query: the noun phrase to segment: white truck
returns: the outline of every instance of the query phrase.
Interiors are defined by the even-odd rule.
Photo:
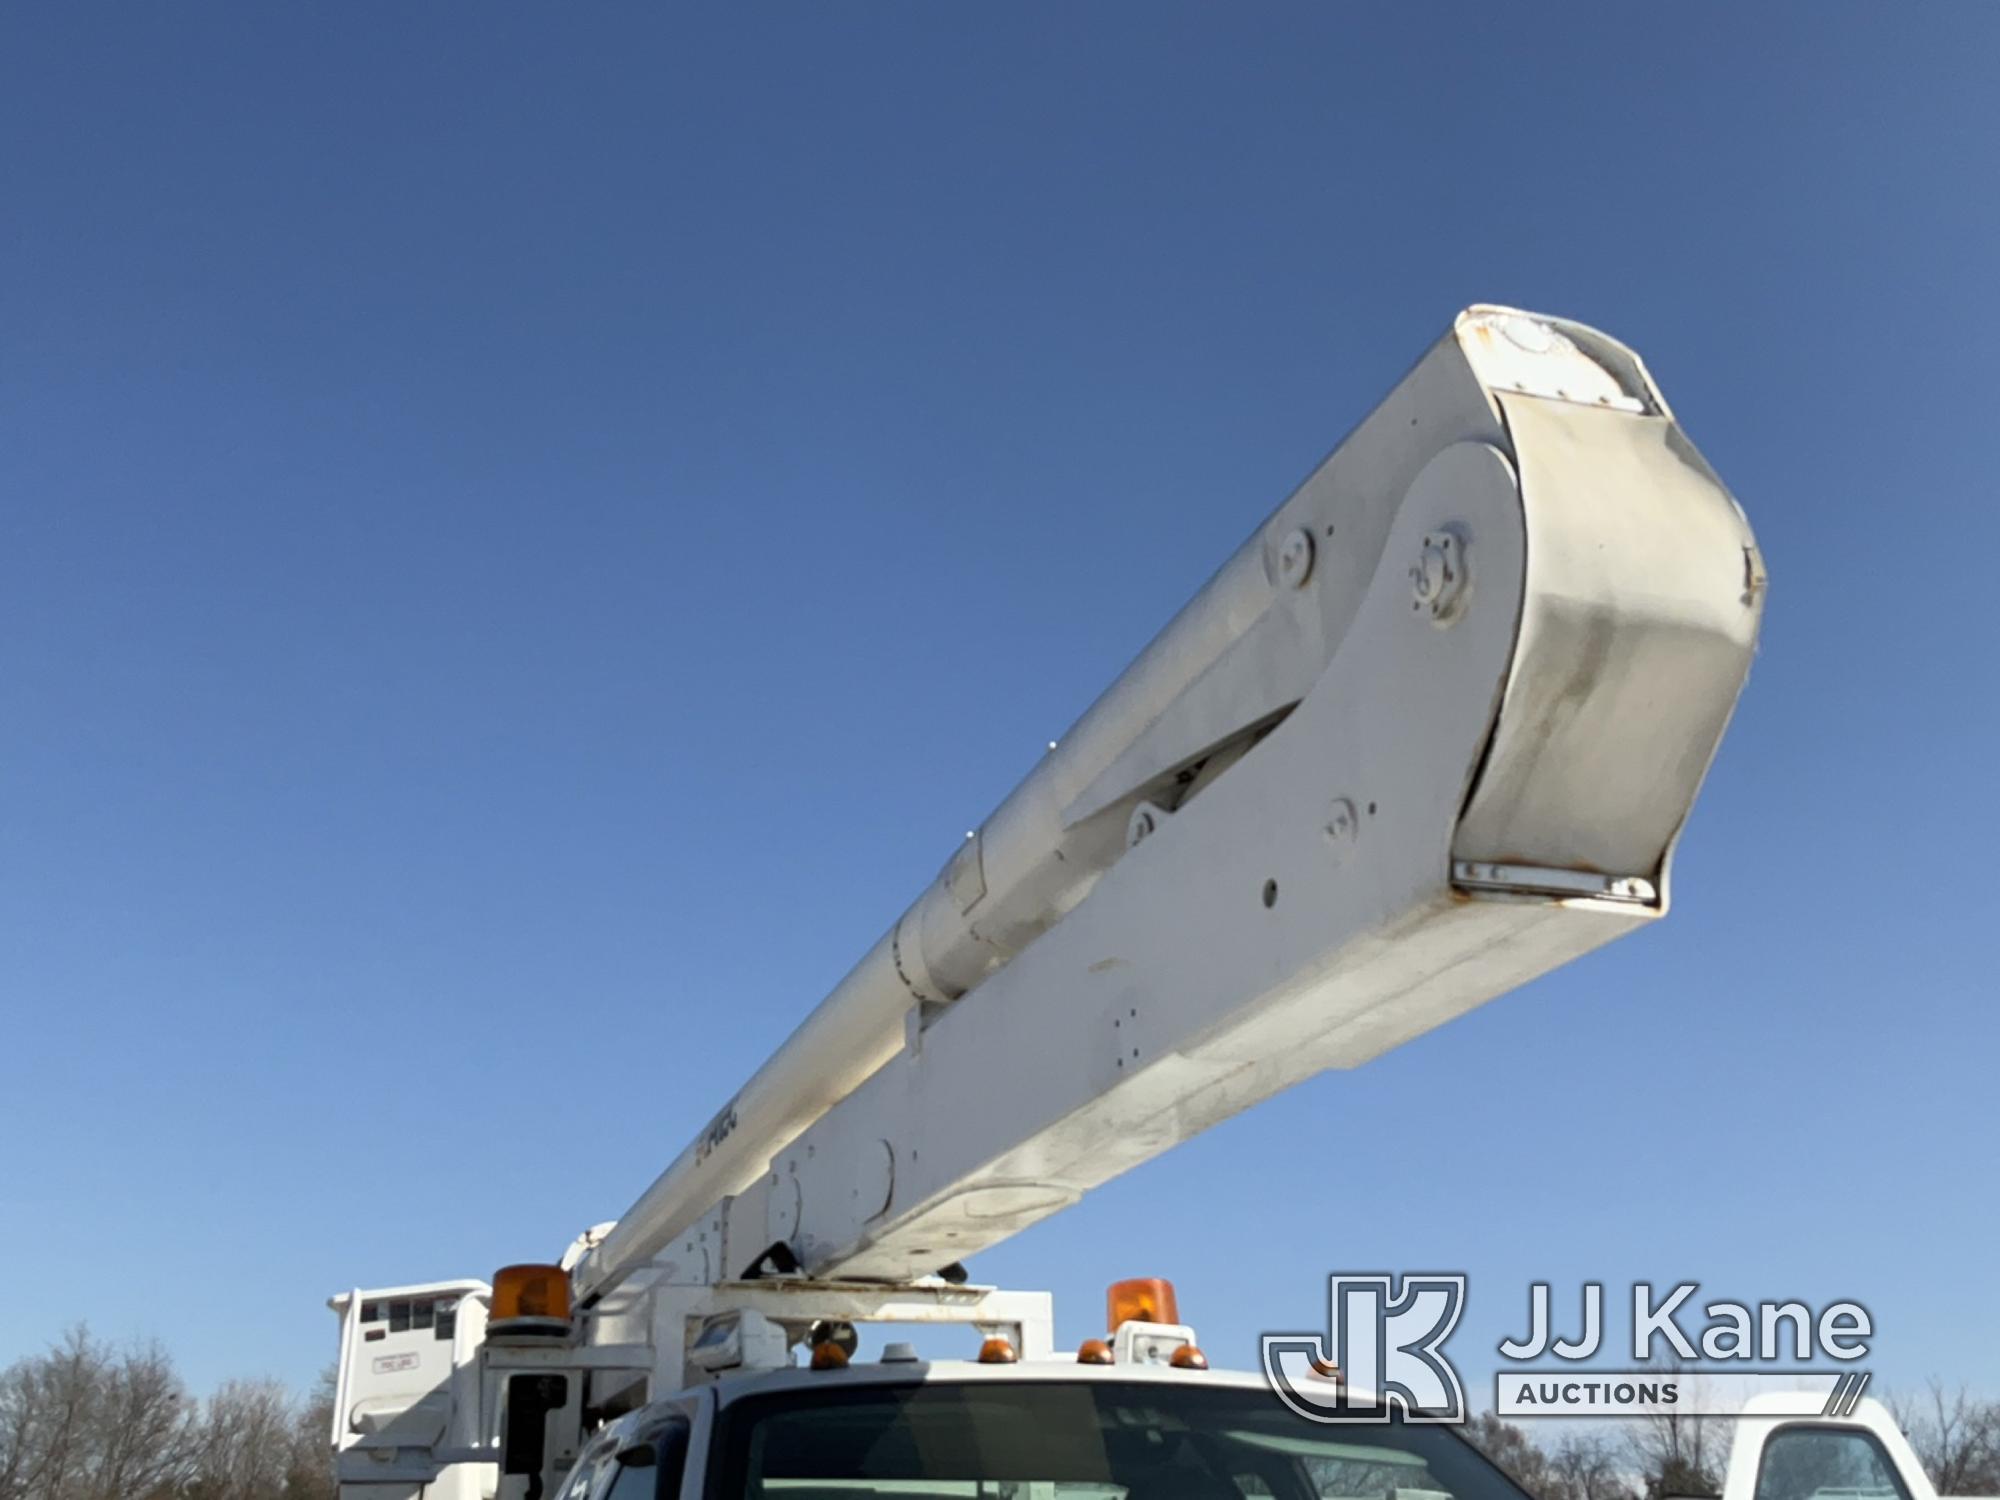
[[[949,859],[937,879],[619,1219],[586,1232],[557,1263],[508,1266],[493,1278],[351,1291],[331,1299],[342,1329],[333,1437],[342,1500],[891,1500],[919,1497],[1504,1500],[1516,1491],[1447,1427],[1405,1421],[1343,1429],[1294,1417],[1258,1378],[1210,1371],[1163,1282],[1115,1287],[1103,1337],[1058,1355],[1049,1296],[968,1285],[963,1261],[1217,1121],[1325,1069],[1353,1067],[1666,912],[1671,853],[1752,660],[1766,578],[1749,527],[1630,350],[1586,326],[1501,308],[1473,307],[1268,519]],[[1871,1404],[1844,1423],[1776,1423],[1760,1444],[1861,1443],[1882,1462],[1799,1468],[1815,1480],[1931,1500],[1906,1447]],[[857,1324],[957,1326],[971,1360],[922,1359],[905,1343],[859,1360]],[[1731,1476],[1731,1500],[1803,1500],[1755,1468]]]

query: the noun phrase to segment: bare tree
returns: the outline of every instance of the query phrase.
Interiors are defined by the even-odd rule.
[[[284,1500],[336,1500],[338,1487],[335,1480],[330,1441],[334,1410],[337,1367],[330,1364],[323,1370],[308,1398],[298,1407],[292,1426]]]
[[[1627,1455],[1643,1483],[1647,1500],[1662,1500],[1668,1496],[1705,1496],[1719,1494],[1728,1452],[1728,1422],[1671,1409],[1635,1419],[1628,1428]],[[1654,1362],[1663,1375],[1670,1375],[1691,1397],[1700,1378],[1677,1358]]]
[[[20,1493],[27,1497],[47,1496],[54,1500],[71,1494],[74,1474],[82,1467],[92,1425],[92,1411],[106,1356],[81,1324],[67,1332],[62,1342],[41,1358],[22,1361],[9,1373],[21,1382],[26,1421],[21,1432]]]
[[[1892,1396],[1887,1403],[1941,1496],[2000,1493],[2000,1403],[1974,1399],[1962,1384],[1950,1390],[1935,1376],[1928,1381],[1924,1395],[1913,1398]]]
[[[136,1345],[121,1352],[109,1349],[79,1324],[44,1355],[27,1357],[0,1373],[0,1500],[147,1500],[170,1493],[183,1480],[189,1451],[189,1405],[169,1357],[156,1345]]]
[[[1603,1431],[1569,1430],[1548,1454],[1549,1487],[1546,1493],[1554,1500],[1640,1500],[1619,1443]]]
[[[1520,1425],[1508,1421],[1489,1411],[1470,1419],[1461,1430],[1461,1435],[1520,1487],[1540,1500],[1550,1500],[1549,1458]]]
[[[113,1349],[79,1325],[52,1348],[0,1370],[0,1500],[335,1500],[329,1444],[333,1384],[328,1371],[311,1398],[303,1403],[274,1381],[228,1381],[205,1403],[190,1399],[166,1351],[153,1343]]]
[[[94,1431],[83,1479],[83,1493],[90,1497],[142,1497],[163,1494],[183,1481],[191,1449],[193,1411],[169,1356],[159,1345],[150,1343],[133,1347],[103,1364],[95,1397]]]
[[[1522,1427],[1487,1411],[1467,1423],[1462,1434],[1514,1482],[1539,1500],[1640,1500],[1638,1490],[1623,1467],[1621,1446],[1600,1429],[1569,1426],[1554,1447],[1543,1447]]]
[[[36,1460],[37,1437],[42,1425],[39,1388],[23,1360],[0,1373],[0,1500],[20,1500],[27,1492],[28,1476]]]
[[[191,1477],[181,1500],[267,1500],[283,1492],[290,1468],[297,1417],[292,1398],[285,1386],[270,1380],[233,1380],[224,1383],[207,1402],[200,1425]]]

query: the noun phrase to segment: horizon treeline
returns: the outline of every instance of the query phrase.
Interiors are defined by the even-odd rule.
[[[329,1371],[310,1392],[298,1393],[281,1381],[265,1378],[227,1379],[205,1398],[191,1393],[166,1348],[152,1341],[113,1346],[78,1324],[46,1351],[22,1357],[0,1371],[0,1500],[336,1500],[330,1446],[333,1396]]]

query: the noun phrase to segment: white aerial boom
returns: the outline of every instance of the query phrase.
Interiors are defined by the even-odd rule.
[[[1356,1064],[1664,912],[1668,856],[1751,661],[1764,580],[1747,524],[1629,350],[1584,327],[1476,307],[1244,545],[951,859],[935,882],[574,1270],[586,1304],[666,1252],[676,1280],[738,1276],[767,1245],[788,1244],[808,1274],[905,1280],[1003,1238],[1197,1130],[1317,1071]]]
[[[648,1348],[660,1381],[684,1380],[688,1310],[720,1307],[720,1291],[768,1270],[854,1301],[873,1282],[889,1300],[1217,1121],[1323,1069],[1351,1067],[1665,913],[1671,852],[1749,668],[1765,585],[1748,525],[1630,350],[1584,326],[1498,308],[1473,307],[1219,571],[949,860],[938,878],[615,1224],[585,1237],[568,1267],[581,1348]]]

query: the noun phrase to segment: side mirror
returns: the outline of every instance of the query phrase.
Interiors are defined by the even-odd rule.
[[[641,1440],[618,1450],[614,1458],[620,1466],[628,1468],[653,1468],[658,1462],[659,1456],[655,1445],[652,1441]]]

